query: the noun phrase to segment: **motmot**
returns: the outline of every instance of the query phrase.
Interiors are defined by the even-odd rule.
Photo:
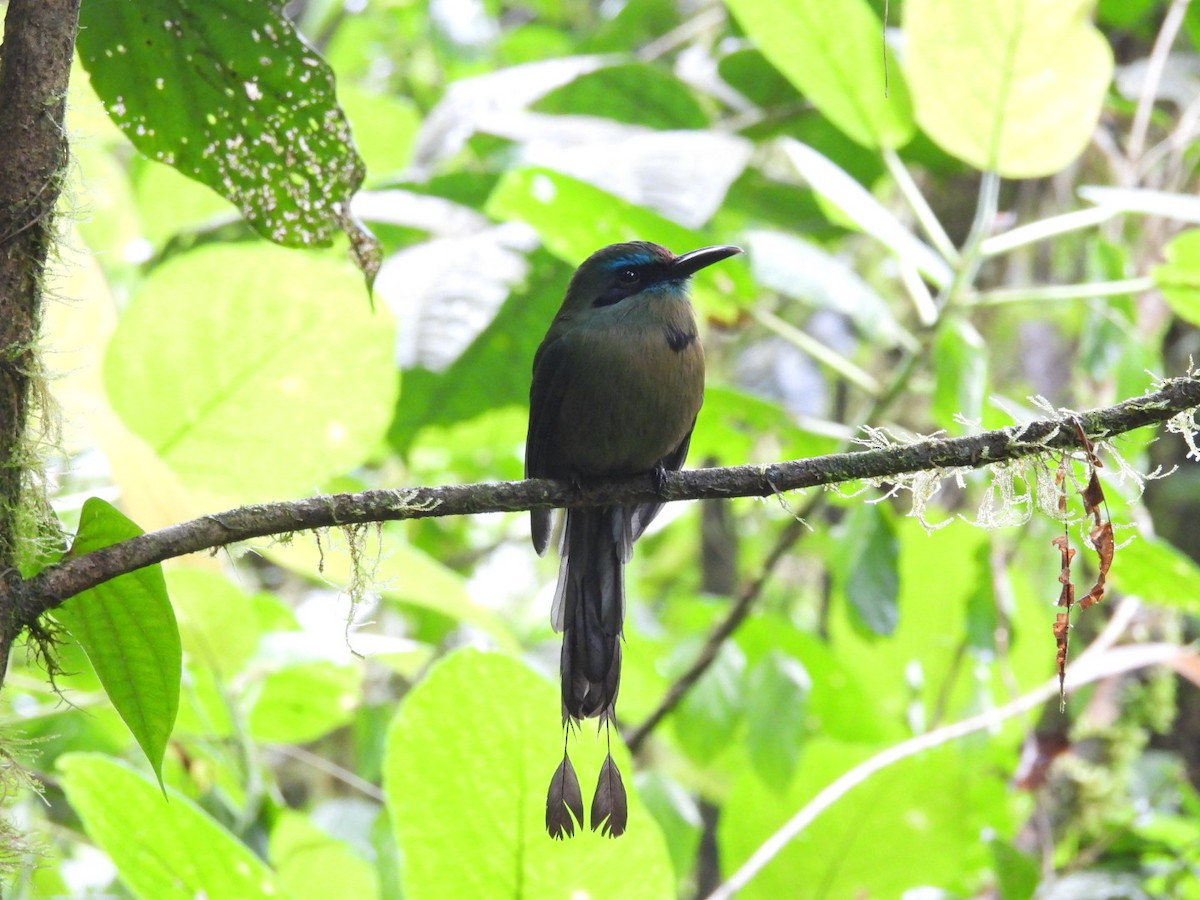
[[[706,247],[679,256],[654,243],[637,241],[608,245],[588,257],[572,275],[561,306],[534,357],[525,466],[526,477],[563,479],[580,486],[591,479],[651,473],[660,490],[668,471],[681,469],[703,399],[705,363],[694,312],[688,296],[688,281],[696,271],[742,252],[737,246]],[[559,541],[560,567],[552,608],[552,625],[563,635],[560,662],[563,724],[597,716],[605,726],[613,720],[620,679],[622,633],[625,610],[624,571],[635,543],[663,505],[658,500],[636,504],[567,510]],[[553,837],[572,836],[575,828],[567,809],[583,824],[579,785],[564,748],[564,759],[552,781],[547,803],[547,828]],[[624,830],[626,809],[619,772],[608,755],[592,805],[591,826],[615,837]],[[533,510],[532,541],[539,555],[545,554],[552,536],[551,510]]]

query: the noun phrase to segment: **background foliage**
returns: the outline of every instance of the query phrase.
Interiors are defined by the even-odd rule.
[[[1055,407],[1106,406],[1189,369],[1200,319],[1196,125],[1200,119],[1200,8],[1175,0],[892,0],[885,44],[881,0],[672,0],[302,3],[85,0],[69,119],[74,159],[65,238],[43,341],[64,426],[50,465],[57,511],[79,552],[220,508],[325,491],[520,478],[530,360],[575,265],[599,245],[640,237],[682,250],[735,241],[748,253],[695,279],[711,373],[691,464],[762,463],[838,450],[874,427],[871,440],[999,426],[1040,413],[1032,395]],[[38,845],[11,867],[6,895],[171,897],[688,896],[708,894],[792,814],[855,765],[909,738],[1010,702],[1053,675],[1058,520],[1036,507],[1035,470],[928,483],[671,508],[631,565],[622,720],[644,721],[745,586],[769,575],[753,610],[693,689],[638,749],[629,834],[552,843],[542,831],[543,789],[558,760],[557,644],[547,618],[555,564],[533,557],[524,516],[441,519],[295,539],[144,571],[65,604],[57,695],[33,654],[18,654],[0,703],[8,750],[44,785],[13,797],[9,813]],[[1200,607],[1197,474],[1188,464],[1161,482],[1136,477],[1184,460],[1181,440],[1128,435],[1106,456],[1105,489],[1119,541],[1109,601],[1077,620],[1075,648],[1085,647],[1118,600],[1129,616],[1128,640],[1178,649],[1175,666],[1098,676],[1068,699],[884,768],[825,811],[742,891],[748,897],[1038,896],[1200,896],[1200,699],[1191,641]],[[371,276],[373,249],[355,219],[369,226],[384,253],[371,304],[346,249]],[[598,767],[603,744],[585,728],[575,760],[585,782]],[[776,566],[771,551],[801,512],[807,524]]]

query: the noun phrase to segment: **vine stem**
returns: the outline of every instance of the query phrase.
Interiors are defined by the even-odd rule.
[[[1167,11],[1148,60],[1143,82],[1130,132],[1127,157],[1136,165],[1143,153],[1156,96],[1171,48],[1184,20],[1190,0],[1174,0]]]
[[[989,306],[1027,302],[1056,302],[1138,294],[1151,290],[1157,285],[1152,277],[1145,276],[1112,281],[1065,285],[1036,286],[1025,288],[999,289],[964,296],[964,302],[972,306]]]

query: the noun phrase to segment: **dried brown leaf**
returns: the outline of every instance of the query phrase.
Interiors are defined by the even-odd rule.
[[[1058,600],[1056,606],[1063,607],[1069,609],[1075,604],[1075,590],[1074,586],[1071,582],[1067,581],[1063,586]]]
[[[1105,595],[1106,587],[1106,578],[1112,563],[1115,547],[1112,523],[1106,522],[1091,529],[1089,538],[1097,553],[1099,559],[1097,579],[1090,591],[1080,601],[1080,609],[1085,609],[1101,601]]]
[[[551,837],[557,839],[574,836],[576,820],[582,828],[584,816],[583,805],[580,786],[576,774],[568,756],[564,752],[564,757],[551,780],[546,802],[546,828]]]
[[[1087,485],[1081,493],[1086,513],[1092,516],[1095,523],[1099,527],[1101,520],[1100,506],[1106,501],[1096,470],[1093,468]]]
[[[1084,431],[1082,425],[1078,419],[1074,419],[1073,423],[1075,427],[1076,434],[1082,448],[1086,454],[1090,465],[1096,468],[1102,468],[1103,464],[1094,451],[1094,445]]]
[[[1067,479],[1067,457],[1064,455],[1060,457],[1058,470],[1055,475],[1055,484],[1058,491],[1057,503],[1058,513],[1065,515],[1067,506],[1067,500],[1065,488],[1065,484]]]
[[[1069,647],[1069,608],[1067,612],[1056,614],[1053,630],[1057,647],[1057,654],[1056,663],[1060,689],[1060,709],[1065,708],[1065,669]]]
[[[1058,581],[1065,586],[1060,596],[1058,606],[1069,606],[1074,599],[1070,567],[1076,551],[1070,547],[1066,535],[1060,535],[1052,539],[1051,543],[1060,550],[1061,558],[1061,566]]]
[[[628,819],[628,803],[626,793],[620,773],[610,753],[601,768],[596,790],[592,801],[590,826],[593,831],[602,826],[601,831],[603,835],[616,838],[625,832]]]

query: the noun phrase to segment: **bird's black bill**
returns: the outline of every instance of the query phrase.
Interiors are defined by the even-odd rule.
[[[670,265],[670,278],[686,278],[698,271],[713,264],[743,252],[739,247],[731,245],[722,245],[698,249],[676,257]]]

